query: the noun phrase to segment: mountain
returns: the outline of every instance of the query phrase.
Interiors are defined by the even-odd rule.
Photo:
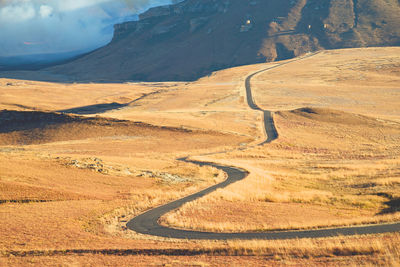
[[[326,49],[377,46],[400,46],[400,0],[187,0],[174,5],[152,8],[139,16],[140,20],[115,25],[113,40],[106,46],[66,64],[49,68],[45,71],[69,77],[77,81],[130,81],[135,80],[154,81],[177,80],[193,80],[219,69],[241,65],[265,62],[290,58],[311,51]]]

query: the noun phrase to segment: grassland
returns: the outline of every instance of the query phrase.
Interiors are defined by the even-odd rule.
[[[231,231],[314,228],[322,226],[343,225],[372,221],[398,220],[397,203],[399,197],[399,138],[400,128],[397,123],[384,123],[370,118],[324,109],[302,109],[293,111],[278,112],[275,117],[281,137],[272,144],[247,150],[217,156],[220,161],[227,162],[225,156],[233,160],[235,164],[251,171],[250,176],[246,179],[194,202],[188,203],[180,210],[163,218],[167,223],[179,227],[200,229],[204,230]],[[266,176],[263,170],[268,170]],[[273,212],[258,212],[269,210]]]
[[[271,144],[260,147],[214,156],[216,161],[232,163],[252,171],[247,179],[194,202],[189,203],[174,213],[170,213],[161,219],[163,223],[181,228],[221,231],[254,231],[280,229],[297,229],[398,220],[400,148],[398,114],[400,72],[398,67],[399,57],[390,55],[396,48],[386,50],[372,49],[329,51],[311,58],[289,64],[258,75],[252,82],[257,103],[264,109],[277,110],[274,117],[280,138]],[[355,72],[368,78],[363,82],[359,82]],[[374,57],[364,56],[369,53],[374,53]],[[283,104],[283,99],[289,100]]]
[[[328,226],[399,220],[398,202],[400,189],[400,112],[397,106],[400,101],[400,60],[398,48],[371,48],[330,51],[260,74],[253,79],[256,101],[262,108],[273,110],[279,137],[274,143],[259,147],[250,146],[263,138],[261,115],[247,108],[244,96],[244,78],[250,73],[274,64],[260,64],[221,71],[192,83],[78,84],[60,84],[0,79],[0,109],[13,110],[0,112],[0,252],[0,264],[9,265],[144,265],[198,266],[286,265],[290,264],[339,265],[379,264],[392,265],[399,261],[399,234],[330,238],[313,240],[205,242],[169,240],[138,235],[126,229],[125,224],[132,217],[146,210],[223,180],[225,175],[217,170],[176,161],[178,157],[192,155],[196,158],[239,166],[250,171],[250,175],[244,180],[187,205],[163,218],[163,223],[177,227],[218,231],[236,231],[313,228]],[[60,115],[57,111],[70,109],[83,110],[89,106],[94,114]],[[248,148],[222,154],[204,155],[239,147]],[[104,110],[102,104],[116,104],[120,108]]]

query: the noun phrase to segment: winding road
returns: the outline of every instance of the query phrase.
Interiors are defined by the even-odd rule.
[[[344,236],[364,234],[371,234],[395,232],[400,232],[400,222],[396,223],[378,224],[329,228],[310,230],[282,231],[251,232],[229,233],[224,233],[206,232],[177,229],[160,225],[159,220],[161,216],[180,207],[186,203],[202,197],[220,188],[223,188],[247,177],[249,172],[243,169],[232,166],[225,166],[210,162],[204,162],[180,158],[178,160],[202,166],[212,166],[225,172],[228,177],[225,181],[188,196],[161,206],[152,209],[134,218],[127,223],[128,230],[129,229],[142,234],[162,237],[182,239],[204,239],[217,240],[240,239],[244,240],[253,239],[283,239],[306,238],[314,238],[338,236],[340,235]],[[251,79],[258,74],[297,61],[313,56],[318,53],[314,53],[305,56],[284,62],[256,72],[248,76],[245,81],[246,95],[248,105],[251,109],[263,112],[264,116],[263,120],[266,139],[258,145],[269,143],[278,138],[278,133],[276,129],[271,111],[261,109],[254,101],[251,88]]]

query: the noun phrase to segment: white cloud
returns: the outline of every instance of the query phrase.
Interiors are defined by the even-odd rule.
[[[4,7],[0,9],[0,22],[2,23],[19,22],[28,20],[32,19],[36,16],[36,12],[33,4],[29,1],[21,1],[23,2],[19,2],[13,3]]]
[[[111,1],[109,0],[79,0],[81,1],[75,0],[64,0],[60,1],[55,1],[60,11],[69,11],[83,8],[96,5],[104,2]]]
[[[55,53],[71,51],[78,51],[93,49],[104,45],[112,39],[112,24],[125,21],[128,16],[131,21],[133,15],[143,11],[150,7],[172,3],[180,0],[0,0],[0,57],[26,54],[41,53]]]
[[[40,16],[43,18],[47,18],[51,16],[53,12],[53,8],[51,6],[45,5],[41,5],[39,11]]]

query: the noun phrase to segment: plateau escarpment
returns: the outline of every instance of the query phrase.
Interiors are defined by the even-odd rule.
[[[110,44],[69,63],[46,69],[46,73],[57,74],[57,76],[77,81],[138,81],[194,80],[217,70],[235,66],[280,60],[300,55],[310,51],[325,49],[376,46],[395,46],[400,44],[400,3],[396,0],[271,0],[267,1],[253,0],[187,0],[177,4],[153,8],[140,15],[140,20],[116,25],[114,37]]]

